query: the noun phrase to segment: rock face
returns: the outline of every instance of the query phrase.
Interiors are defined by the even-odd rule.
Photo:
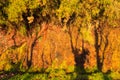
[[[94,31],[91,31],[93,42],[91,43],[89,39],[88,42],[85,38],[85,41],[82,36],[79,34],[78,29],[79,28],[74,27],[70,28],[70,31],[63,31],[62,28],[58,28],[54,27],[52,30],[48,29],[46,33],[46,35],[42,36],[38,39],[35,42],[33,47],[31,48],[33,49],[32,53],[31,68],[33,68],[33,71],[37,71],[41,69],[42,68],[47,68],[53,64],[54,62],[56,67],[61,65],[64,63],[68,66],[79,66],[79,68],[84,69],[90,70],[91,71],[97,68],[98,64],[97,62],[98,58],[96,56],[98,55],[100,63],[102,63],[102,71],[105,72],[110,71],[108,70],[115,71],[120,71],[120,54],[119,56],[120,48],[120,39],[119,32],[120,34],[120,29],[114,29],[110,30],[106,29],[102,35],[101,43],[99,46],[98,54],[97,51],[96,53],[95,39],[95,35]],[[26,36],[22,36],[19,32],[12,31],[12,30],[8,33],[7,33],[3,30],[1,30],[0,33],[0,70],[8,70],[12,68],[21,69],[27,69],[26,57],[28,52],[27,51],[27,40]]]
[[[116,71],[120,71],[120,54],[119,56],[120,48],[120,34],[119,36],[120,32],[120,29],[118,28],[110,30],[108,29],[104,31],[108,32],[107,36],[106,41],[102,43],[101,49],[100,52],[103,56],[104,55],[103,67],[103,71],[105,71],[105,72],[109,70]]]
[[[71,45],[70,41],[69,34],[64,32],[65,31],[60,30],[59,32],[53,31],[55,30],[51,31],[53,30],[48,30],[46,37],[47,38],[40,39],[42,40],[37,40],[36,44],[33,51],[33,65],[36,66],[40,66],[45,68],[49,66],[55,61],[56,61],[57,65],[59,65],[63,63],[64,61],[69,65],[73,65],[75,64],[74,60],[74,56],[71,49]]]

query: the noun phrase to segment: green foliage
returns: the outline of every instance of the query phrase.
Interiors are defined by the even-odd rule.
[[[20,69],[21,71],[23,66],[22,65],[22,64],[25,57],[25,54],[26,44],[23,44],[23,45],[19,47],[15,47],[15,46],[8,48],[0,57],[0,61],[1,59],[0,65],[1,69],[0,70],[6,70],[7,71]],[[14,69],[13,70],[13,68],[14,68]]]
[[[93,32],[89,29],[84,27],[82,27],[80,31],[81,35],[84,40],[85,41],[86,41],[91,44],[94,45],[94,37],[92,33],[90,32]]]
[[[13,65],[11,65],[9,60],[6,55],[8,55],[9,52],[7,50],[6,53],[1,55],[0,58],[1,62],[0,63],[0,70],[4,70],[9,71],[12,67],[11,66]]]
[[[75,80],[76,77],[75,74],[67,74],[54,76],[53,75],[51,78],[52,72],[51,75],[50,75],[46,73],[38,74],[30,73],[26,73],[21,75],[19,74],[18,74],[14,76],[7,80]],[[60,73],[61,73],[61,71],[58,72]],[[59,71],[55,71],[57,72]],[[62,73],[63,73],[64,72],[62,72]]]
[[[98,71],[97,66],[93,66],[95,67],[89,68],[89,67],[85,69],[85,72],[89,73],[90,72],[94,73],[94,72]]]
[[[92,73],[91,75],[87,74],[81,74],[80,76],[80,73],[77,77],[76,74],[77,73],[72,73],[63,75],[59,75],[54,77],[49,76],[49,74],[45,73],[40,74],[42,73],[30,73],[18,74],[10,78],[11,79],[6,78],[0,79],[2,80],[6,80],[4,79],[11,80],[108,80],[119,79],[119,75],[115,75],[118,77],[113,76],[115,77],[111,76],[113,75],[104,74],[100,72],[96,72],[98,73]],[[112,74],[114,74],[113,72]]]
[[[80,0],[70,0],[72,1],[66,0],[62,0],[59,8],[57,11],[57,15],[59,19],[66,18],[66,22],[65,20],[66,23],[70,18],[70,16],[72,16],[75,11],[77,7],[77,5],[79,1]]]
[[[111,24],[113,22],[114,22],[114,26],[117,26],[118,24],[119,23],[115,21],[119,19],[120,19],[119,14],[120,16],[120,12],[119,5],[120,7],[120,2],[116,0],[117,1],[111,0],[80,0],[82,1],[76,0],[42,0],[38,1],[40,0],[8,0],[8,2],[3,4],[9,4],[4,6],[3,5],[1,2],[0,6],[3,9],[0,12],[1,17],[0,17],[1,19],[0,23],[4,23],[4,21],[9,21],[14,22],[18,24],[21,22],[26,25],[26,22],[25,17],[22,16],[25,15],[27,17],[33,16],[36,19],[50,22],[59,23],[55,21],[59,21],[60,25],[61,23],[65,25],[67,24],[71,25],[74,24],[75,26],[88,27],[88,24],[93,24],[94,26],[93,22],[97,20],[102,21],[106,21]],[[7,18],[5,18],[5,15],[7,15]],[[5,12],[4,14],[1,12]],[[35,17],[36,16],[38,17]]]
[[[71,78],[75,78],[75,74],[74,76],[70,76],[73,74],[69,75],[66,75],[66,73],[74,72],[74,67],[70,66],[67,66],[65,62],[64,61],[61,65],[57,66],[56,67],[56,63],[54,62],[51,67],[49,67],[46,71],[48,74],[48,78],[51,80],[70,80]]]
[[[8,20],[13,21],[18,23],[18,20],[22,18],[22,13],[25,12],[26,12],[26,10],[25,1],[19,0],[15,0],[17,1],[10,0],[11,5],[10,3],[8,7],[6,10],[8,14]]]
[[[119,80],[120,79],[119,75],[120,77],[120,73],[118,72],[113,72],[110,74],[109,75],[112,79]]]
[[[23,36],[25,36],[27,31],[25,25],[19,27],[19,31],[18,32]]]
[[[31,74],[27,73],[26,73],[22,75],[19,74],[9,79],[10,80],[31,80],[32,76]]]
[[[6,16],[5,12],[5,8],[8,3],[8,0],[5,1],[3,0],[1,1],[0,2],[0,25],[3,24],[5,24],[5,20]]]
[[[94,80],[105,80],[104,77],[103,73],[95,73],[97,74],[93,74],[89,76],[89,79]]]
[[[32,10],[36,8],[40,5],[39,4],[38,0],[31,0],[33,1],[25,0],[10,0],[9,3],[9,5],[6,9],[6,11],[8,15],[8,20],[10,20],[10,21],[18,23],[18,22],[23,20],[23,16],[22,18],[23,13],[26,13],[27,15],[27,13],[31,15],[28,16],[32,15]],[[28,10],[31,10],[30,14],[28,11]]]

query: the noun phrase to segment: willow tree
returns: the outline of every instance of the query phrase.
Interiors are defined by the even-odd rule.
[[[55,10],[59,7],[60,1],[58,0],[10,0],[4,1],[5,0],[1,1],[0,2],[0,9],[1,7],[0,13],[1,17],[0,15],[0,25],[2,25],[2,28],[4,24],[7,28],[7,29],[14,30],[14,35],[16,35],[16,32],[20,32],[22,35],[26,36],[27,44],[27,62],[28,68],[30,67],[32,63],[32,59],[33,51],[34,44],[36,41],[41,35],[41,33],[43,33],[49,26],[48,24],[51,22],[57,23],[54,21],[58,20],[56,19]],[[16,43],[15,46],[17,46]],[[42,24],[44,25],[41,25]]]
[[[94,44],[96,51],[97,68],[101,71],[102,69],[103,64],[104,60],[104,53],[103,51],[102,58],[99,55],[100,48],[103,41],[103,39],[105,39],[105,43],[104,48],[105,50],[107,46],[107,36],[104,36],[103,33],[107,33],[106,34],[108,33],[103,31],[105,30],[103,29],[108,28],[114,29],[113,28],[119,27],[120,13],[120,4],[119,0],[61,0],[61,3],[59,9],[57,10],[57,14],[58,18],[62,23],[63,21],[63,25],[68,27],[69,28],[71,26],[75,26],[79,28],[81,35],[82,33],[83,40],[85,40],[89,42],[90,43]],[[92,35],[88,34],[92,31],[90,30],[94,30],[95,40],[94,38],[95,44],[93,41],[92,43],[93,39]],[[75,49],[74,47],[73,49]]]

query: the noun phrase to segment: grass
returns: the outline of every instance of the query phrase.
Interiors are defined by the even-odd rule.
[[[56,71],[53,73],[45,73],[47,72],[43,73],[25,73],[19,74],[21,73],[15,74],[15,75],[11,77],[7,77],[7,76],[1,79],[0,80],[114,80],[112,79],[117,80],[119,80],[120,78],[120,73],[116,72],[112,72],[108,74],[102,73],[103,72],[89,73],[91,74],[86,73],[82,74],[78,74],[75,72],[69,73],[65,73],[64,69],[63,71],[59,70],[61,71],[57,70],[54,70]]]
[[[29,70],[25,72],[20,71],[22,72],[17,71],[19,72],[13,71],[14,72],[8,71],[10,72],[3,72],[5,71],[0,72],[0,80],[111,80],[115,79],[116,80],[120,80],[120,73],[118,72],[113,72],[109,71],[108,73],[104,73],[100,72],[97,70],[95,69],[97,68],[92,69],[92,71],[89,71],[89,69],[86,69],[84,72],[81,68],[80,70],[80,67],[75,67],[69,66],[69,67],[66,71],[65,67],[66,67],[65,63],[62,64],[58,67],[56,67],[54,63],[51,65],[52,66],[46,69],[44,69],[40,72],[36,72],[30,71]],[[1,79],[1,74],[5,74],[4,75]],[[10,75],[13,74],[15,75]]]

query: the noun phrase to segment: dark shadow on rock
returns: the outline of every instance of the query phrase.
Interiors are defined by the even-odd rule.
[[[84,66],[85,61],[89,52],[89,50],[87,49],[85,49],[84,44],[84,40],[82,40],[82,51],[79,51],[81,50],[76,47],[78,39],[79,34],[78,36],[77,34],[76,43],[74,47],[73,45],[72,36],[72,32],[71,34],[70,30],[69,28],[69,32],[68,32],[70,37],[70,41],[72,50],[73,55],[74,53],[75,63],[76,63],[75,66],[76,67],[75,71],[77,74],[77,76],[75,80],[88,80],[88,76],[87,75],[84,77],[80,75],[84,75],[86,72]]]
[[[85,62],[87,54],[88,56],[89,50],[85,49],[84,46],[84,42],[82,42],[82,51],[83,52],[79,53],[80,51],[76,49],[76,50],[73,51],[75,55],[75,58],[76,66],[80,66],[80,68],[84,69],[84,64]]]
[[[96,50],[97,69],[98,68],[98,70],[100,70],[101,71],[101,61],[100,61],[100,57],[99,57],[99,49],[100,49],[100,45],[98,44],[99,43],[99,34],[97,28],[95,27],[94,34],[95,34],[95,50]],[[100,44],[102,40],[100,40]],[[102,37],[100,36],[100,37]],[[102,39],[102,38],[101,38]]]
[[[109,43],[108,39],[109,33],[108,33],[105,35],[101,34],[104,32],[102,32],[103,30],[95,27],[94,31],[95,37],[95,47],[94,45],[96,52],[96,57],[97,63],[97,67],[100,72],[102,72],[102,70],[104,62],[105,56],[105,52],[107,48]],[[102,44],[104,41],[104,45],[105,45],[102,52],[102,56],[101,57],[103,58],[100,58],[99,54],[100,55],[99,51],[100,53],[100,48],[103,47]],[[104,40],[103,41],[103,39],[104,39]]]
[[[76,69],[77,75],[76,80],[88,80],[87,74],[85,77],[84,77],[80,76],[83,75],[84,76],[86,73],[85,66],[84,68],[85,61],[87,57],[86,56],[88,55],[89,51],[88,50],[84,48],[84,42],[81,44],[83,44],[82,47],[82,51],[83,52],[79,53],[80,51],[77,49],[76,48],[74,52],[73,50],[74,53],[76,65]]]

